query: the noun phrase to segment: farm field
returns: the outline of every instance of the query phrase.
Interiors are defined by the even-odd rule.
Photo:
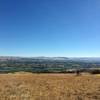
[[[90,74],[85,75],[77,76],[73,74],[41,74],[23,73],[17,73],[13,74],[0,74],[0,100],[100,100],[100,75],[88,75]]]

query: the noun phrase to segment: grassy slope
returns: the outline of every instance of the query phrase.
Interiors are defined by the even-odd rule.
[[[85,75],[81,76],[77,76],[70,74],[39,74],[21,73],[17,73],[15,74],[0,74],[0,100],[100,100],[100,76]]]

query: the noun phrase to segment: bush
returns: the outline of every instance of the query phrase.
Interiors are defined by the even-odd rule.
[[[100,70],[98,69],[94,70],[93,70],[89,73],[94,74],[100,74]]]

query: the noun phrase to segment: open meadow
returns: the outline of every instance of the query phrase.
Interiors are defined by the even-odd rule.
[[[100,75],[85,75],[77,76],[73,74],[41,74],[23,73],[17,73],[13,74],[0,74],[0,100],[100,100]]]

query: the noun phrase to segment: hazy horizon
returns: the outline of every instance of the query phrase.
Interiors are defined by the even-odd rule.
[[[91,56],[76,56],[78,57],[72,56],[20,56],[10,55],[2,56],[4,55],[1,56],[0,54],[0,57],[22,57],[23,59],[23,57],[27,58],[31,58],[34,57],[32,58],[38,57],[36,58],[41,57],[47,57],[51,58],[56,57],[61,58],[59,57],[72,58],[100,58],[100,56],[93,57]]]

